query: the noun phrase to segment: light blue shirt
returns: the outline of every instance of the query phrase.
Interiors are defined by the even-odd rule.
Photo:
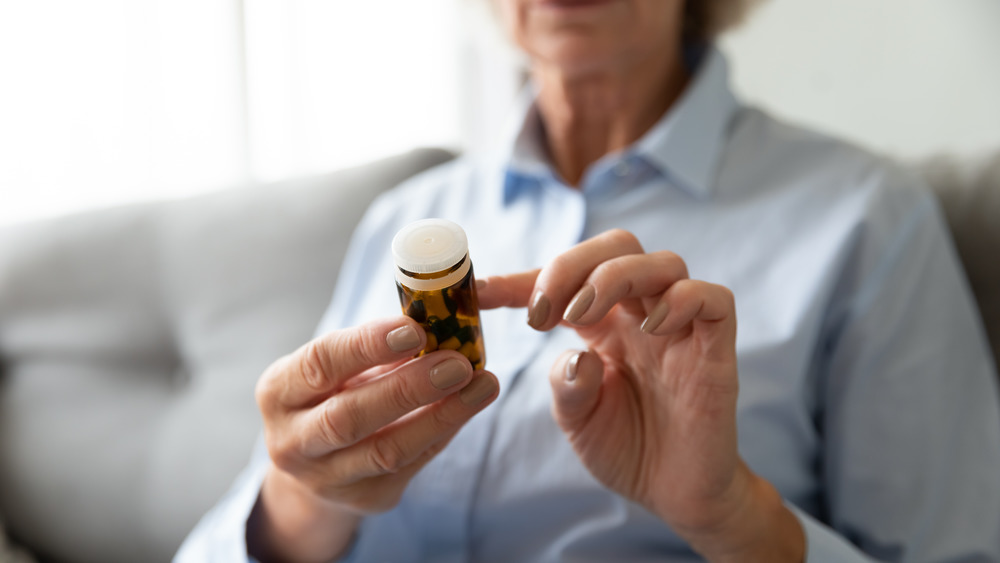
[[[479,277],[537,268],[581,241],[617,226],[633,232],[649,252],[668,248],[686,259],[692,277],[728,286],[737,298],[740,393],[738,415],[740,453],[751,468],[776,486],[805,527],[810,561],[1000,561],[1000,422],[994,371],[978,317],[939,210],[923,184],[885,161],[837,141],[785,124],[737,102],[729,88],[725,58],[712,49],[680,101],[637,143],[590,166],[578,190],[566,187],[552,171],[541,149],[540,121],[529,101],[491,159],[467,157],[422,175],[377,200],[354,235],[337,290],[319,332],[399,313],[389,248],[391,237],[401,225],[425,217],[446,217],[465,226]],[[347,562],[414,562],[695,561],[699,559],[665,524],[640,507],[602,488],[581,464],[550,415],[549,369],[559,352],[582,344],[570,328],[540,334],[527,326],[525,310],[503,309],[483,312],[488,367],[500,380],[500,398],[466,425],[446,449],[416,476],[395,510],[364,519]],[[267,452],[260,448],[227,497],[199,524],[177,556],[178,561],[245,561],[245,524],[267,465]]]

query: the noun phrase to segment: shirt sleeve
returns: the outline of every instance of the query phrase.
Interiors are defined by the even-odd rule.
[[[789,503],[785,504],[798,519],[806,538],[806,563],[823,562],[854,563],[870,563],[875,561],[861,551],[841,535],[809,514]]]
[[[226,494],[209,512],[205,514],[184,542],[174,558],[174,563],[205,563],[221,561],[256,561],[248,556],[246,541],[246,524],[252,509],[256,502],[268,465],[268,456],[262,439],[259,439],[254,449],[251,461],[239,476]]]
[[[201,520],[189,535],[174,558],[174,563],[195,563],[225,561],[254,561],[248,556],[246,541],[246,523],[259,495],[260,488],[269,464],[269,457],[262,437],[257,441],[250,463],[237,478],[226,495]],[[374,256],[384,256],[393,232],[384,225],[393,223],[400,206],[384,193],[373,202],[353,233],[341,267],[333,298],[315,333],[319,335],[352,324],[357,298],[364,284],[368,283]]]
[[[822,398],[818,420],[825,444],[821,464],[825,495],[822,519],[829,527],[799,512],[809,540],[809,562],[865,560],[831,534],[834,530],[875,560],[925,562],[1000,560],[1000,419],[995,369],[979,317],[937,203],[917,180],[890,170],[867,221],[858,227],[857,246],[840,283],[849,288],[830,314],[830,338],[822,344],[826,369],[821,378]]]

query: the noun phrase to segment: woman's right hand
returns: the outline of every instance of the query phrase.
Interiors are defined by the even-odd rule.
[[[413,359],[426,343],[425,333],[414,320],[400,316],[333,332],[312,341],[268,367],[256,386],[256,398],[263,417],[265,441],[272,461],[246,528],[249,554],[263,561],[328,561],[344,553],[363,515],[389,510],[398,503],[410,479],[443,448],[469,419],[495,399],[499,388],[495,376],[484,371],[474,373],[468,359],[454,351],[438,351]]]

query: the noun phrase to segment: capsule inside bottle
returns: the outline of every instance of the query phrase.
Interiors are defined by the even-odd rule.
[[[420,323],[427,335],[427,343],[419,356],[439,349],[455,350],[468,358],[474,369],[479,370],[485,366],[485,349],[479,312],[474,273],[464,231],[455,223],[438,218],[411,223],[399,231],[393,241],[393,252],[396,263],[396,285],[403,313]]]

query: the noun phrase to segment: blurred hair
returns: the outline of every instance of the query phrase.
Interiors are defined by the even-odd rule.
[[[724,31],[741,23],[747,15],[761,0],[685,0],[685,16],[684,29],[686,41],[705,42],[710,41]]]

